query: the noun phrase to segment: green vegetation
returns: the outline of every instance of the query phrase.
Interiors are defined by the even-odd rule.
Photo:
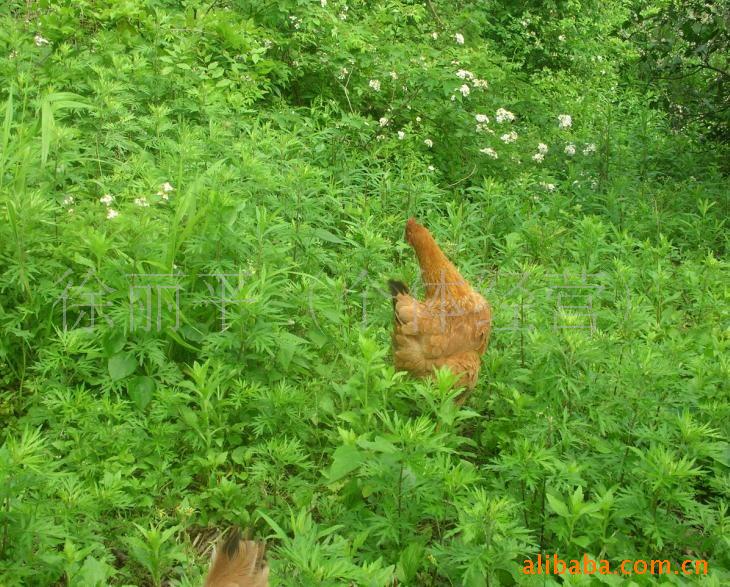
[[[708,576],[632,576],[633,584],[727,584],[730,579],[730,449],[728,279],[727,8],[721,3],[619,0],[532,1],[190,0],[5,0],[0,10],[0,585],[201,585],[213,531],[236,523],[267,539],[273,585],[625,585],[627,578],[523,576],[523,559],[545,553],[571,558],[708,560]],[[477,389],[463,410],[453,408],[449,373],[421,383],[393,371],[389,355],[392,308],[384,289],[388,277],[418,283],[417,266],[402,234],[411,214],[427,225],[463,273],[494,305],[495,328]]]

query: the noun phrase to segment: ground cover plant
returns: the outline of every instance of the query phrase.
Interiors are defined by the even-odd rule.
[[[215,532],[235,524],[267,539],[272,585],[726,585],[730,579],[728,349],[727,6],[666,0],[539,2],[277,0],[9,0],[0,5],[0,564],[0,585],[201,585]],[[417,267],[402,234],[410,215],[426,224],[465,276],[493,304],[494,329],[477,388],[463,409],[455,409],[448,372],[431,382],[413,381],[391,367],[389,278],[403,279],[419,291]],[[523,562],[541,553],[573,559],[708,561],[707,575],[525,575]]]

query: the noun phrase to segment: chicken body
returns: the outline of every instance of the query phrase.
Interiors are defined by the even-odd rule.
[[[457,385],[468,390],[456,400],[461,405],[477,383],[482,355],[487,347],[491,330],[491,309],[487,301],[468,284],[441,250],[427,229],[411,218],[406,224],[406,239],[417,255],[426,292],[426,300],[420,301],[410,295],[407,287],[400,282],[390,281],[395,317],[393,339],[394,362],[397,369],[407,371],[419,378],[432,376],[436,369],[447,365],[454,374],[460,375]]]
[[[268,587],[269,568],[264,559],[264,546],[256,542],[242,539],[238,531],[231,531],[226,538],[216,546],[204,587]]]

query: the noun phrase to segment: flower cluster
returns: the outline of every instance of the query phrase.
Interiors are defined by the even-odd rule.
[[[572,127],[572,119],[571,115],[567,114],[561,114],[558,116],[559,126],[560,129],[566,129]]]
[[[544,160],[544,158],[548,151],[548,146],[544,143],[539,143],[537,148],[537,152],[532,155],[532,158],[535,162],[540,163]]]
[[[492,158],[497,160],[498,156],[497,152],[493,149],[489,147],[485,147],[485,148],[480,149],[480,153],[482,153]]]
[[[569,156],[574,156],[576,152],[576,149],[574,144],[570,143],[565,146],[564,152]]]
[[[503,134],[500,138],[503,142],[507,144],[515,142],[518,138],[518,134],[514,131],[510,131],[509,133]]]
[[[460,79],[471,82],[474,88],[483,89],[488,88],[488,81],[477,78],[472,72],[464,69],[460,69],[456,72],[456,76]],[[470,89],[466,83],[459,88],[463,96],[469,95]],[[458,61],[451,62],[458,65]]]
[[[505,122],[511,122],[515,120],[514,114],[507,110],[503,108],[499,108],[496,112],[495,118],[498,124],[501,124]]]
[[[170,192],[174,191],[174,187],[168,182],[164,182],[160,187],[160,190],[156,194],[161,197],[164,201],[168,201]]]
[[[555,191],[556,187],[555,184],[542,182],[539,185],[548,191],[551,192]]]
[[[377,79],[373,79],[369,80],[369,87],[373,90],[377,92],[379,92],[381,88],[381,84],[379,80]]]
[[[462,45],[464,45],[465,41],[463,34],[459,33],[455,33],[454,37],[457,44]]]

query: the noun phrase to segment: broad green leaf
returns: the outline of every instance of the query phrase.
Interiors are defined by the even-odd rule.
[[[128,385],[128,394],[140,411],[144,410],[152,399],[156,387],[155,380],[148,376],[137,376],[132,379]]]
[[[366,459],[366,455],[357,449],[357,447],[350,445],[342,445],[335,450],[333,457],[333,461],[328,474],[328,479],[330,483],[336,482],[358,468]]]
[[[137,362],[133,354],[129,353],[117,353],[110,358],[108,362],[108,371],[113,381],[117,381],[125,378],[132,374],[136,370]]]

